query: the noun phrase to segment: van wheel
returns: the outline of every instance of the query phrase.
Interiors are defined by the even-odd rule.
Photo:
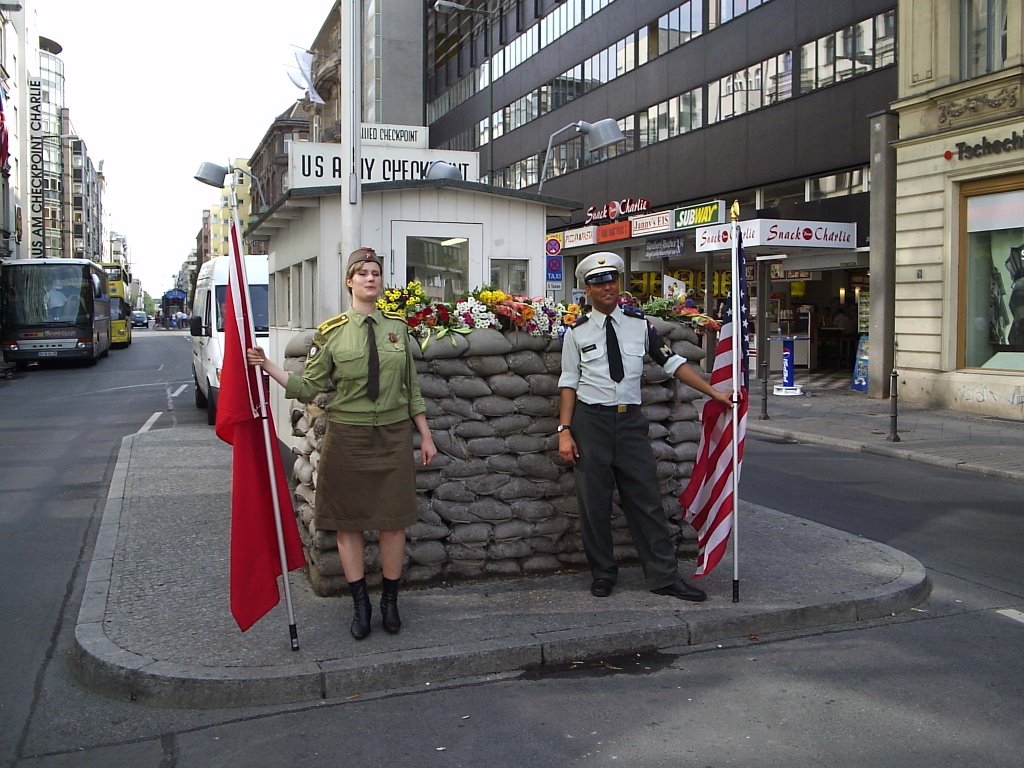
[[[216,421],[217,403],[217,395],[216,390],[211,389],[208,397],[207,414],[207,421],[210,426],[215,425]]]
[[[196,408],[207,408],[207,399],[194,376],[195,387],[194,385],[195,401]]]

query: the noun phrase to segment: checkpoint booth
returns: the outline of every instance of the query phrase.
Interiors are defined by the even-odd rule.
[[[405,288],[411,280],[418,281],[431,301],[449,301],[489,284],[516,295],[539,296],[547,294],[557,273],[557,262],[546,249],[547,216],[567,216],[580,205],[573,201],[478,183],[478,153],[427,149],[425,145],[363,144],[359,204],[353,206],[343,168],[341,144],[291,142],[288,189],[275,205],[250,224],[245,237],[266,240],[269,268],[270,356],[280,361],[289,343],[350,306],[350,297],[344,285],[347,255],[354,247],[370,246],[383,258],[384,288]],[[271,389],[274,417],[281,422],[289,414],[280,386]],[[431,166],[440,160],[450,172],[441,178],[429,178]],[[285,423],[278,423],[278,436],[287,443],[291,430]],[[417,141],[425,141],[426,129],[416,126]],[[348,248],[355,231],[359,234],[356,246]]]

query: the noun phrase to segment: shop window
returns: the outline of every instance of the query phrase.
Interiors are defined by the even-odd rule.
[[[959,363],[964,366],[1024,371],[1024,225],[1019,214],[1024,207],[1024,177],[1013,178],[1017,189],[1001,189],[995,184],[965,185],[962,209],[965,209],[966,232],[961,242],[965,244],[961,254],[962,291],[960,305],[962,355]]]

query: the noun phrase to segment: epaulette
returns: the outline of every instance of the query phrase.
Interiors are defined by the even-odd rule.
[[[578,327],[585,323],[590,319],[590,315],[583,315],[578,317],[572,327]]]
[[[627,305],[622,307],[623,314],[627,316],[641,319],[645,319],[645,312],[641,308],[629,305]]]
[[[381,310],[383,316],[390,319],[400,321],[407,324],[407,318],[405,314],[393,311]]]
[[[345,324],[350,320],[346,313],[342,313],[326,320],[318,326],[318,330],[321,334],[325,334],[332,330]]]

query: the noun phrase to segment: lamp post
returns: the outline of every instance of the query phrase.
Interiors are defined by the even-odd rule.
[[[538,188],[538,195],[541,192],[543,185],[554,138],[565,131],[575,128],[578,133],[584,133],[587,151],[595,151],[625,139],[616,121],[611,118],[604,118],[592,124],[581,120],[567,125],[550,135],[540,175],[540,182]]]
[[[492,56],[490,50],[490,36],[491,22],[498,17],[498,13],[487,8],[475,8],[449,0],[436,0],[432,8],[436,13],[460,12],[487,16],[487,22],[485,26],[485,53],[487,60],[487,86],[488,102],[487,125],[487,163],[488,183],[494,185],[493,143],[494,139],[493,122],[494,109],[493,96],[493,69]]]

